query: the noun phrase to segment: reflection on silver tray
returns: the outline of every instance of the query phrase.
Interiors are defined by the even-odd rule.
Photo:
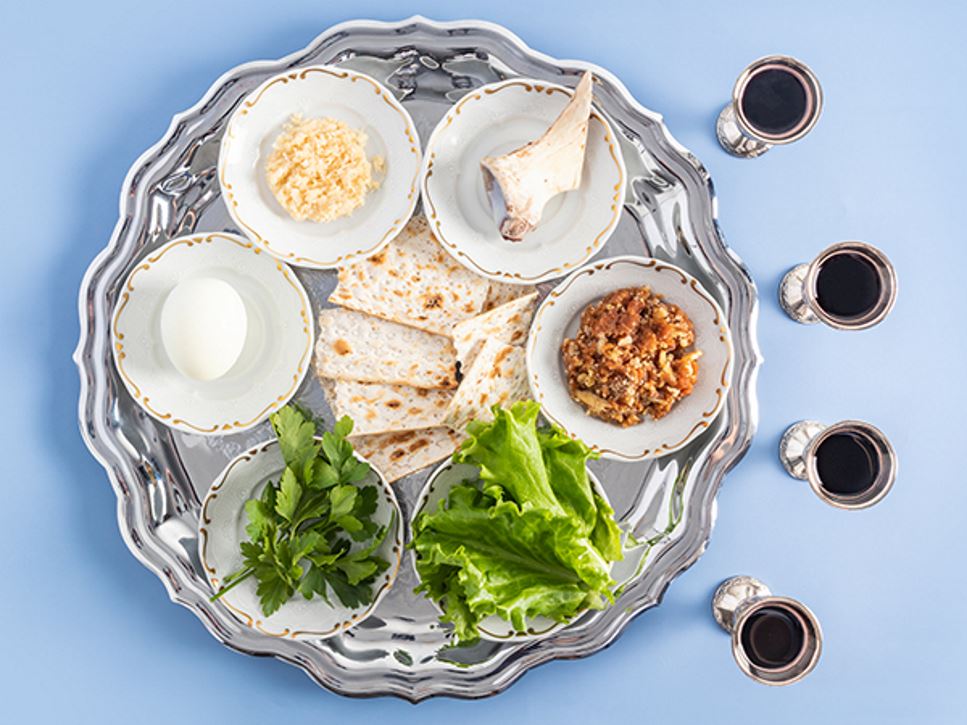
[[[248,63],[223,75],[196,106],[176,117],[164,139],[143,155],[129,172],[121,194],[121,217],[111,241],[90,266],[80,290],[81,335],[75,358],[81,373],[80,426],[89,448],[105,467],[118,496],[120,532],[134,555],[161,578],[173,600],[194,611],[213,635],[228,646],[247,653],[276,656],[302,668],[320,684],[347,695],[393,694],[415,701],[436,695],[483,697],[505,689],[531,667],[554,658],[586,656],[610,644],[635,615],[657,604],[668,583],[702,554],[714,525],[716,492],[725,472],[741,458],[752,438],[757,420],[755,381],[760,360],[755,335],[757,296],[747,271],[725,245],[717,228],[712,184],[701,163],[672,139],[659,116],[638,105],[614,76],[590,64],[557,61],[532,50],[505,29],[477,21],[440,23],[415,18],[397,23],[351,22],[331,28],[304,50],[277,61]],[[573,85],[582,69],[591,69],[599,81],[594,98],[620,135],[629,180],[622,219],[602,255],[648,254],[683,267],[714,295],[727,314],[735,345],[734,383],[723,412],[705,432],[676,454],[643,463],[596,462],[594,466],[619,516],[650,549],[643,575],[623,590],[614,607],[590,614],[541,641],[520,643],[484,642],[469,649],[445,649],[448,640],[432,605],[413,593],[412,566],[402,566],[400,579],[370,618],[345,634],[323,641],[292,641],[268,636],[245,626],[220,605],[208,602],[209,588],[197,558],[196,534],[201,495],[230,458],[271,435],[267,423],[247,432],[212,439],[171,431],[144,414],[124,391],[111,360],[109,320],[123,278],[143,253],[188,232],[233,229],[214,178],[220,139],[227,120],[241,99],[268,77],[286,69],[329,62],[366,72],[387,84],[412,114],[423,141],[451,104],[471,88],[518,74]],[[334,282],[332,272],[298,271],[315,305],[323,303]],[[423,471],[395,484],[406,517],[429,472]],[[300,400],[329,415],[318,383],[311,374],[298,393]]]

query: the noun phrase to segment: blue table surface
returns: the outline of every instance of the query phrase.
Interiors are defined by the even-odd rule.
[[[0,124],[5,170],[0,176],[5,224],[0,326],[5,477],[0,508],[0,610],[3,614],[0,689],[4,722],[174,722],[239,722],[395,721],[400,722],[739,722],[964,723],[958,690],[967,682],[964,539],[967,487],[960,469],[967,332],[961,298],[967,251],[963,232],[967,55],[963,39],[967,5],[957,2],[648,2],[554,3],[492,2],[241,2],[167,0],[156,3],[4,3],[0,13],[0,51],[4,72]],[[483,17],[506,25],[536,48],[558,57],[586,59],[612,70],[644,105],[661,112],[675,137],[702,159],[716,181],[721,228],[760,286],[759,337],[765,360],[759,379],[760,428],[751,449],[720,490],[718,523],[705,557],[672,584],[662,605],[635,620],[612,647],[586,660],[547,663],[495,698],[477,702],[437,699],[414,707],[396,699],[354,700],[323,691],[296,669],[273,660],[241,656],[218,645],[192,613],[169,602],[160,582],[130,555],[117,532],[114,493],[76,431],[77,374],[70,358],[78,333],[76,294],[82,274],[115,226],[119,185],[132,161],[164,133],[173,114],[194,104],[221,73],[246,60],[278,57],[304,46],[329,25],[354,17],[394,19],[416,12],[443,19]],[[791,688],[768,688],[743,677],[731,658],[729,640],[709,616],[709,597],[721,578],[747,572],[814,608],[825,631],[825,649],[817,671]],[[867,240],[887,251],[899,269],[900,293],[896,309],[881,326],[858,334],[801,326],[786,319],[776,303],[776,286],[786,269],[843,238]],[[900,475],[892,493],[873,509],[847,513],[822,504],[804,484],[786,477],[776,459],[777,440],[787,424],[805,417],[829,421],[853,417],[871,420],[888,434],[900,454]],[[823,82],[827,107],[815,131],[803,141],[750,162],[731,158],[717,147],[712,126],[738,72],[752,59],[777,51],[808,61]]]

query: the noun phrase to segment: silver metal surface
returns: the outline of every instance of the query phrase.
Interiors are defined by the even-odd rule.
[[[532,50],[504,28],[479,21],[434,22],[418,17],[395,23],[354,21],[329,29],[305,49],[279,60],[247,63],[224,74],[195,107],[175,117],[165,137],[138,160],[126,178],[120,198],[120,218],[111,241],[90,266],[80,289],[81,338],[74,357],[81,372],[80,423],[85,442],[107,471],[118,498],[119,529],[133,554],[162,580],[172,600],[192,610],[215,637],[237,651],[277,657],[304,669],[316,682],[338,692],[358,696],[393,694],[415,701],[436,695],[482,698],[505,689],[531,667],[555,658],[585,657],[611,644],[633,617],[658,604],[669,582],[698,559],[707,545],[715,517],[715,495],[723,476],[745,453],[757,425],[756,376],[761,361],[756,340],[757,296],[750,275],[720,236],[711,179],[698,160],[671,138],[659,115],[640,106],[612,74],[586,63],[556,60]],[[643,574],[624,589],[613,607],[586,615],[562,631],[534,643],[484,643],[470,648],[447,649],[448,638],[431,603],[413,593],[412,566],[403,565],[399,580],[371,617],[346,634],[323,641],[294,641],[266,636],[238,621],[221,605],[208,602],[209,590],[195,553],[199,499],[230,457],[271,436],[267,423],[245,433],[210,439],[171,431],[143,414],[122,388],[111,361],[109,317],[122,280],[140,256],[175,236],[189,231],[233,228],[219,193],[215,170],[220,138],[228,118],[246,94],[268,77],[289,68],[328,62],[367,72],[390,87],[411,113],[424,140],[450,105],[470,89],[511,76],[528,76],[573,86],[586,68],[596,75],[595,99],[617,130],[630,179],[620,225],[601,254],[646,253],[685,268],[715,296],[728,317],[735,347],[734,381],[723,413],[687,448],[660,459],[637,464],[596,461],[592,466],[603,482],[619,517],[650,550]],[[315,306],[321,306],[334,284],[333,272],[298,270]],[[332,419],[314,374],[299,389],[297,399]],[[395,484],[407,519],[428,470]]]
[[[743,575],[738,575],[723,581],[715,591],[712,601],[712,612],[717,623],[726,631],[730,633],[734,630],[736,612],[740,605],[771,594],[770,589],[763,583],[754,577]]]
[[[716,136],[723,149],[733,156],[740,158],[757,158],[772,148],[773,144],[758,140],[745,133],[739,124],[734,103],[730,102],[723,109],[717,118],[716,127]]]
[[[758,59],[745,68],[734,83],[731,101],[725,106],[717,119],[716,134],[722,148],[735,157],[754,158],[762,155],[775,145],[784,145],[801,139],[812,130],[821,115],[823,106],[823,95],[821,85],[812,70],[803,62],[790,56],[774,55]],[[740,102],[748,82],[757,71],[768,65],[783,66],[789,69],[808,86],[807,93],[811,95],[812,105],[804,122],[787,134],[776,136],[769,136],[757,131],[743,116]]]
[[[800,480],[807,480],[807,467],[804,455],[806,449],[811,440],[827,427],[823,423],[811,420],[803,420],[792,425],[784,432],[779,445],[779,455],[780,461],[789,475]]]
[[[784,275],[779,288],[779,301],[782,308],[790,318],[803,324],[814,324],[820,322],[819,318],[812,310],[806,301],[804,293],[804,284],[809,267],[809,264],[799,264],[792,268]]]
[[[798,681],[811,672],[818,663],[822,651],[823,635],[819,622],[811,610],[799,601],[788,597],[774,596],[766,585],[751,576],[739,575],[723,581],[713,595],[712,608],[716,620],[731,636],[732,650],[735,661],[746,675],[759,683],[776,686],[788,685]],[[742,641],[742,631],[745,624],[754,613],[766,607],[783,610],[799,624],[803,633],[803,645],[797,657],[784,666],[772,668],[758,666],[749,656]]]

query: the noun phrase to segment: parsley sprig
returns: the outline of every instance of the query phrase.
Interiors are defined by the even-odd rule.
[[[299,591],[307,600],[318,594],[330,605],[329,589],[345,607],[355,608],[373,601],[372,584],[389,563],[375,553],[387,534],[387,526],[379,526],[372,518],[377,508],[377,487],[356,485],[368,476],[371,467],[355,457],[351,443],[346,438],[354,427],[351,419],[345,416],[317,440],[317,428],[310,414],[290,404],[270,417],[286,466],[278,481],[267,483],[261,494],[245,503],[249,540],[240,544],[244,566],[226,577],[220,589],[211,598],[212,602],[251,576],[256,578],[262,613],[268,617]],[[369,542],[353,552],[352,542]]]

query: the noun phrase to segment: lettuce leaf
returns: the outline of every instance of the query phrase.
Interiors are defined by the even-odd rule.
[[[601,608],[612,601],[611,563],[621,558],[620,534],[609,505],[594,491],[587,474],[586,461],[595,456],[583,443],[571,439],[557,427],[537,428],[539,404],[526,401],[506,410],[495,406],[493,423],[472,422],[468,427],[468,438],[454,456],[454,462],[475,464],[480,469],[479,480],[455,485],[435,511],[425,511],[414,522],[412,546],[416,552],[421,584],[416,590],[441,603],[445,613],[442,620],[453,624],[458,643],[469,644],[479,639],[479,624],[485,617],[495,614],[510,622],[518,632],[526,629],[528,619],[541,615],[563,623],[587,608]]]
[[[476,464],[480,469],[480,480],[486,483],[496,483],[506,489],[509,498],[524,508],[541,508],[558,513],[566,513],[555,496],[543,461],[542,450],[535,425],[540,411],[539,404],[533,403],[515,404],[511,411],[494,406],[495,419],[491,422],[472,421],[467,427],[468,437],[454,455],[453,462]]]

